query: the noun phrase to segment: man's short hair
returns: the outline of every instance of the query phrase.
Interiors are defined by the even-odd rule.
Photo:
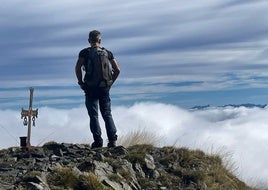
[[[101,39],[101,33],[99,31],[95,30],[91,31],[89,33],[89,41],[93,43],[99,42]]]

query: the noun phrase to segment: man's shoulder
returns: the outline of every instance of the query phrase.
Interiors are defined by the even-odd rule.
[[[88,53],[89,47],[82,49],[79,53],[79,57],[86,57]]]
[[[85,47],[87,48],[83,48],[80,52],[86,52],[91,48],[89,47]]]

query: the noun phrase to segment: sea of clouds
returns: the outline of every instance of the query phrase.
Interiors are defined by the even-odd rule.
[[[267,165],[268,155],[268,108],[224,107],[212,107],[201,110],[192,110],[181,108],[177,106],[159,103],[147,102],[143,102],[128,106],[113,106],[113,113],[114,119],[117,126],[119,138],[130,132],[141,130],[145,130],[159,137],[158,146],[173,145],[187,147],[193,149],[200,149],[208,153],[218,153],[227,156],[227,162],[233,164],[232,169],[234,169],[235,174],[248,183],[259,186],[264,185],[268,186],[268,169]],[[43,107],[39,109],[39,116],[36,120],[36,127],[32,128],[31,144],[35,146],[39,146],[49,141],[76,143],[92,143],[92,137],[88,126],[89,120],[85,107],[69,109],[59,109]],[[0,110],[0,149],[20,145],[19,137],[27,135],[27,128],[22,125],[23,120],[20,117],[20,111],[8,110]],[[102,120],[100,120],[102,125],[104,140],[106,136]]]

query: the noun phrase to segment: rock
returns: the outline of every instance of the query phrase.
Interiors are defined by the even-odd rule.
[[[113,170],[112,166],[111,166],[106,162],[102,162],[93,160],[95,161],[93,161],[94,167],[94,172],[95,174],[100,180],[101,181],[107,178],[106,176],[112,174],[113,174]]]
[[[93,162],[95,166],[94,172],[95,174],[101,182],[110,188],[114,190],[125,190],[122,187],[122,182],[119,182],[119,183],[110,179],[111,177],[115,175],[115,174],[112,167],[106,162],[106,163],[101,162],[97,161],[93,161]],[[128,189],[131,187],[127,188]]]
[[[82,173],[77,167],[73,167],[75,168],[72,168],[72,171],[75,176],[79,177]]]
[[[160,173],[156,170],[154,170],[152,176],[155,180],[156,179],[160,177]]]
[[[103,181],[102,181],[104,185],[109,187],[110,189],[115,190],[123,190],[121,185],[118,183],[112,181],[108,179],[103,179]]]
[[[124,173],[128,173],[129,174],[127,178],[128,182],[129,180],[130,186],[133,190],[136,190],[141,189],[141,188],[138,182],[136,175],[136,173],[132,167],[132,164],[126,160],[124,159],[122,159],[121,162],[122,166],[121,164],[121,171],[122,169]]]
[[[44,179],[38,175],[33,176],[34,173],[30,173],[29,175],[24,178],[23,182],[26,184],[26,188],[28,189],[45,190],[50,190],[49,186],[46,181],[45,179],[44,181],[45,177],[46,176],[41,174],[44,178]]]
[[[143,177],[144,178],[145,178],[145,174],[142,169],[140,164],[139,163],[135,163],[134,168],[139,176]]]
[[[105,157],[103,154],[97,152],[93,157],[95,160],[100,161],[104,161]]]
[[[29,182],[30,186],[31,185],[33,186],[29,188],[39,190],[45,190],[43,186],[42,188],[42,185],[32,182]]]
[[[14,185],[6,184],[4,184],[0,182],[0,185],[1,189],[6,190],[13,190],[14,189]]]
[[[125,155],[129,152],[128,151],[125,147],[121,146],[116,146],[118,147],[115,147],[111,149],[110,150],[109,152],[113,155],[120,156]]]
[[[62,157],[63,156],[63,152],[61,148],[57,148],[59,149],[54,149],[53,152],[56,156]]]
[[[151,170],[154,170],[155,168],[154,159],[150,154],[146,154],[144,159],[145,161],[146,167]]]
[[[25,155],[26,157],[24,158],[42,158],[46,157],[46,156],[43,149],[37,148],[33,149],[32,149],[28,151]]]
[[[205,182],[203,182],[200,184],[200,188],[198,189],[203,190],[207,190],[207,186]]]
[[[160,187],[160,190],[167,190],[167,187]]]

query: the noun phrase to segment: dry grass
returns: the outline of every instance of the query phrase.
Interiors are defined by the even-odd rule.
[[[132,131],[125,135],[124,135],[119,139],[118,140],[118,144],[123,146],[126,147],[130,147],[134,145],[145,144],[156,146],[158,145],[161,139],[161,137],[157,136],[155,133],[147,131],[148,130],[142,129],[144,130],[138,130]]]
[[[61,167],[57,167],[54,172],[54,173],[49,174],[48,179],[47,178],[50,187],[52,190],[55,189],[65,189],[84,190],[92,190],[90,189],[98,190],[102,190],[104,189],[103,185],[99,182],[96,176],[92,173],[83,173],[79,174],[74,170],[70,168]]]

